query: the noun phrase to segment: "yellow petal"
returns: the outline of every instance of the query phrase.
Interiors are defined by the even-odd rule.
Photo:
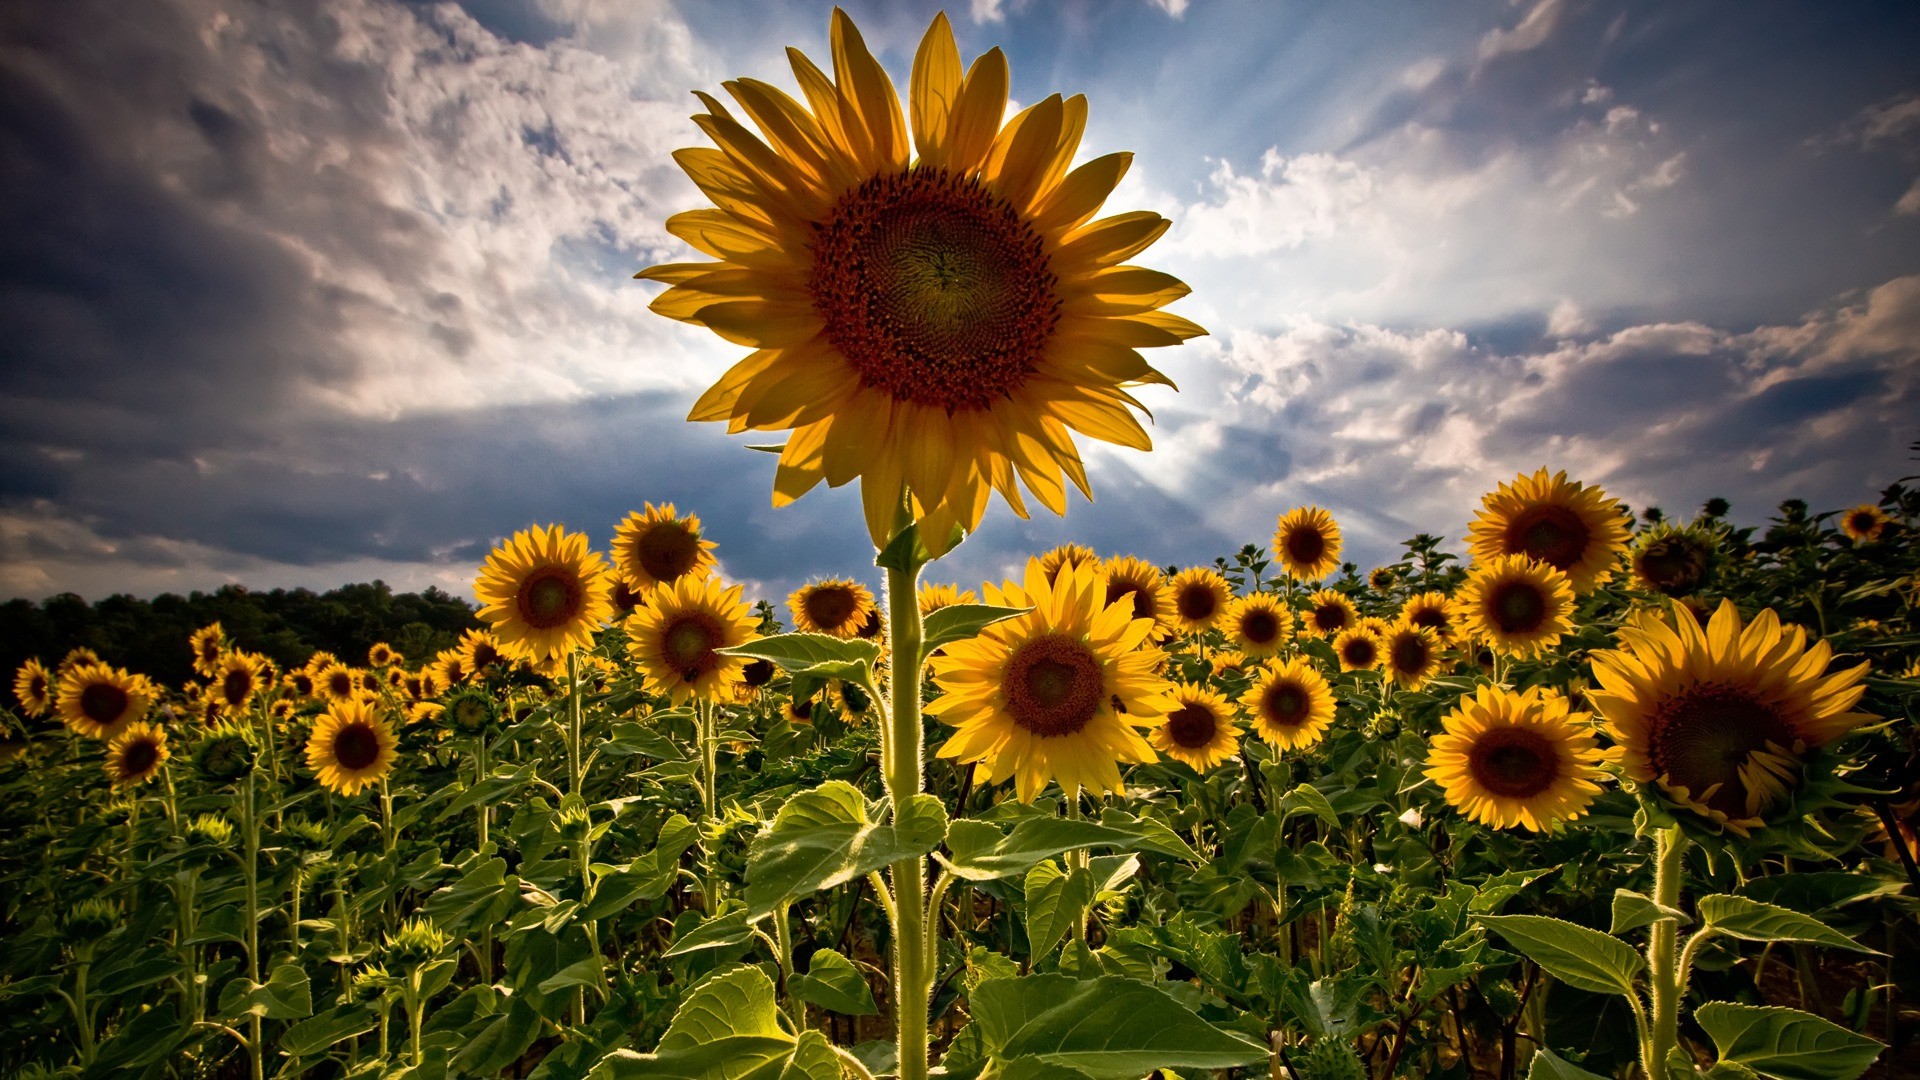
[[[845,13],[836,7],[830,29],[836,84],[842,103],[842,119],[850,133],[863,127],[869,147],[861,159],[869,175],[906,168],[910,145],[894,86],[885,71],[869,52],[857,28]]]
[[[959,98],[950,118],[949,136],[945,142],[947,168],[955,173],[968,174],[981,168],[1000,128],[1005,111],[1010,79],[1006,57],[998,47],[977,58],[967,73]]]
[[[1151,211],[1136,211],[1101,219],[1071,234],[1055,256],[1055,265],[1064,276],[1076,269],[1093,269],[1117,266],[1154,243],[1170,227],[1170,221]]]
[[[944,165],[943,152],[949,121],[961,90],[963,71],[959,54],[945,12],[936,15],[923,38],[915,56],[910,85],[913,134],[916,150],[923,164],[936,167]]]

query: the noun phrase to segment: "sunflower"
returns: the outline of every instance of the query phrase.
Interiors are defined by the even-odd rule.
[[[1453,601],[1455,617],[1469,634],[1484,641],[1501,655],[1525,657],[1538,655],[1558,643],[1562,636],[1572,631],[1575,594],[1569,578],[1552,566],[1523,555],[1501,556],[1475,566]]]
[[[1627,544],[1627,519],[1618,503],[1599,488],[1568,480],[1564,471],[1549,476],[1544,467],[1531,477],[1524,475],[1486,495],[1469,531],[1469,548],[1475,561],[1490,561],[1505,555],[1526,555],[1546,563],[1567,574],[1577,595],[1584,595],[1613,576],[1616,560]]]
[[[1319,507],[1299,507],[1279,517],[1272,542],[1275,555],[1287,573],[1297,578],[1310,581],[1322,579],[1338,568],[1342,542],[1340,530],[1330,514]]]
[[[1690,596],[1708,582],[1713,568],[1715,552],[1709,538],[1693,527],[1677,528],[1664,523],[1640,534],[1634,541],[1628,555],[1634,586],[1671,597]]]
[[[151,701],[150,687],[144,680],[102,663],[85,663],[70,669],[60,678],[54,706],[62,721],[77,734],[107,741],[144,717]]]
[[[537,662],[553,660],[592,645],[594,631],[611,617],[611,576],[603,557],[589,549],[586,534],[566,532],[558,525],[520,531],[490,554],[474,586],[483,605],[477,614],[498,634],[501,649],[514,658]]]
[[[376,642],[368,651],[368,665],[375,668],[383,668],[397,665],[403,662],[404,657],[389,644],[385,642]]]
[[[811,726],[818,704],[817,698],[812,697],[802,700],[789,697],[783,701],[783,716],[791,726]]]
[[[466,683],[473,672],[458,646],[437,652],[435,661],[427,667],[439,685],[442,692]]]
[[[1162,753],[1203,773],[1238,754],[1240,732],[1234,721],[1231,707],[1223,696],[1199,685],[1179,684],[1174,689],[1173,706],[1162,722],[1148,734],[1148,742]]]
[[[80,646],[69,651],[59,663],[54,673],[55,681],[62,679],[71,671],[82,666],[102,664],[103,660],[92,648]]]
[[[1223,576],[1212,568],[1194,567],[1182,571],[1173,577],[1167,590],[1171,597],[1175,622],[1181,632],[1189,634],[1204,633],[1218,622],[1233,599],[1231,587]]]
[[[1369,571],[1367,579],[1369,587],[1375,591],[1384,593],[1391,590],[1396,583],[1398,575],[1394,568],[1389,566],[1381,566]]]
[[[852,638],[859,634],[876,610],[873,595],[865,586],[851,580],[834,578],[806,585],[790,594],[788,604],[798,631],[824,634],[841,638]]]
[[[718,650],[737,646],[757,637],[757,620],[741,599],[742,585],[724,586],[719,578],[684,576],[672,584],[659,586],[650,592],[625,624],[629,653],[638,664],[650,691],[670,697],[676,705],[698,696],[707,700],[721,700],[742,677],[747,658],[721,654]]]
[[[1890,517],[1874,504],[1862,504],[1846,511],[1841,515],[1840,526],[1845,535],[1856,544],[1872,543],[1878,540],[1891,522]]]
[[[383,780],[391,770],[397,758],[398,740],[386,719],[376,714],[373,704],[363,700],[334,702],[315,725],[306,747],[307,764],[316,774],[320,784],[336,794],[350,796]]]
[[[1798,786],[1805,757],[1873,717],[1852,709],[1865,692],[1866,664],[1826,674],[1832,651],[1824,640],[1809,646],[1804,628],[1783,625],[1770,608],[1745,625],[1731,601],[1723,601],[1704,630],[1693,614],[1677,601],[1666,618],[1652,611],[1638,612],[1618,634],[1622,648],[1595,653],[1592,672],[1602,688],[1588,693],[1621,751],[1624,774],[1640,784],[1655,784],[1675,802],[1742,835],[1763,823],[1764,815]]]
[[[213,699],[227,712],[236,713],[243,712],[261,690],[264,676],[265,658],[241,651],[234,651],[224,655],[210,677]]]
[[[1359,617],[1355,605],[1345,594],[1333,589],[1320,589],[1308,597],[1309,608],[1304,620],[1307,627],[1314,633],[1323,637],[1333,637],[1354,627]]]
[[[871,715],[874,709],[874,700],[858,683],[849,683],[843,680],[834,680],[830,689],[831,698],[843,718],[850,724],[857,723]]]
[[[1050,579],[1058,575],[1063,568],[1073,565],[1097,567],[1101,560],[1092,549],[1076,543],[1069,543],[1055,547],[1040,556],[1043,571]]]
[[[1432,630],[1403,622],[1391,626],[1381,640],[1382,662],[1384,669],[1399,686],[1408,690],[1417,689],[1434,676],[1439,666],[1440,642]]]
[[[313,652],[304,666],[306,671],[317,678],[327,667],[340,662],[338,658],[330,652],[323,650]]]
[[[53,707],[51,676],[44,664],[38,658],[28,658],[17,671],[13,691],[27,716],[37,718],[45,715]]]
[[[450,731],[456,734],[471,736],[483,735],[500,721],[499,703],[489,694],[476,688],[468,687],[460,690],[446,700],[437,715],[438,719],[446,724]]]
[[[1282,751],[1308,748],[1320,742],[1334,719],[1335,698],[1324,677],[1305,659],[1296,656],[1267,670],[1238,701],[1252,714],[1255,732]]]
[[[923,618],[942,608],[957,605],[973,605],[978,603],[978,596],[972,591],[959,591],[956,585],[927,583],[920,585],[917,594],[918,607]]]
[[[1223,650],[1214,654],[1209,665],[1214,676],[1235,676],[1248,674],[1261,668],[1261,661],[1250,659],[1241,652],[1234,650]]]
[[[675,215],[666,228],[717,262],[658,265],[635,275],[670,285],[652,309],[755,349],[697,402],[689,419],[727,421],[731,431],[792,429],[775,475],[774,503],[783,506],[824,480],[833,487],[860,477],[868,527],[876,547],[890,540],[904,487],[931,553],[944,554],[955,527],[976,529],[993,489],[1025,517],[1021,485],[1053,513],[1064,514],[1066,480],[1092,497],[1072,432],[1142,450],[1150,448],[1127,387],[1171,381],[1146,363],[1138,348],[1176,344],[1205,330],[1159,309],[1189,291],[1170,275],[1121,263],[1149,246],[1170,224],[1150,211],[1090,220],[1126,170],[1131,155],[1110,154],[1068,171],[1088,116],[1084,97],[1049,96],[1001,125],[1009,82],[1005,56],[993,49],[964,73],[946,16],[936,16],[916,54],[909,96],[911,135],[891,81],[844,12],[832,15],[832,81],[795,49],[788,52],[808,105],[752,78],[724,84],[768,143],[703,94],[707,112],[693,118],[720,148],[681,151],[676,158],[718,207]]]
[[[130,723],[108,742],[104,771],[115,789],[137,786],[155,777],[170,756],[167,733],[160,726],[142,721]]]
[[[741,674],[741,684],[744,689],[751,691],[757,691],[769,685],[777,673],[777,668],[771,661],[756,658],[750,660],[743,666]]]
[[[317,692],[317,685],[314,676],[304,668],[297,668],[286,672],[282,681],[288,693],[293,697],[300,700],[306,700],[314,697]]]
[[[1606,755],[1596,744],[1587,713],[1570,713],[1568,701],[1554,690],[1535,687],[1518,692],[1483,684],[1443,718],[1444,731],[1432,738],[1425,775],[1442,787],[1447,802],[1470,819],[1495,828],[1522,826],[1537,832],[1552,831],[1564,822],[1582,817],[1599,792]]]
[[[1458,630],[1451,615],[1449,598],[1445,594],[1435,591],[1427,591],[1410,597],[1403,602],[1400,618],[1415,625],[1422,626],[1432,630],[1443,645],[1452,643]]]
[[[716,564],[712,552],[718,545],[703,538],[699,518],[692,514],[680,519],[672,502],[656,507],[649,501],[643,511],[633,511],[616,528],[611,549],[614,571],[630,587],[636,602],[649,589],[659,584],[669,584],[688,574],[703,577],[714,571]]]
[[[354,673],[360,693],[365,696],[378,696],[386,682],[381,674],[369,669],[355,669]]]
[[[1262,659],[1277,654],[1292,636],[1294,625],[1293,613],[1274,594],[1256,593],[1233,601],[1227,608],[1223,621],[1223,627],[1233,645],[1250,659]]]
[[[1161,571],[1144,561],[1129,555],[1108,560],[1101,568],[1107,580],[1106,603],[1110,604],[1124,598],[1131,600],[1133,617],[1152,619],[1155,624],[1155,640],[1161,640],[1171,635],[1176,619],[1171,592]]]
[[[484,675],[490,668],[511,666],[513,659],[501,647],[498,637],[490,631],[478,629],[469,629],[463,635],[457,647],[464,662],[465,671]]]
[[[1092,565],[1074,563],[1049,580],[1038,559],[1029,559],[1024,582],[985,587],[987,603],[1032,610],[989,626],[975,638],[950,644],[932,660],[936,685],[943,695],[927,706],[927,712],[956,729],[937,753],[940,757],[976,763],[975,777],[997,784],[1014,777],[1019,800],[1030,803],[1052,779],[1065,791],[1124,792],[1118,763],[1154,761],[1154,750],[1136,728],[1156,726],[1175,706],[1171,686],[1156,673],[1165,655],[1149,643],[1153,620],[1134,618],[1130,601],[1105,604],[1105,582]]]
[[[1369,628],[1356,626],[1339,634],[1333,641],[1333,648],[1342,671],[1377,670],[1384,663],[1385,657],[1381,635]]]
[[[210,678],[214,676],[225,648],[225,637],[221,624],[216,621],[192,633],[189,639],[193,670],[198,674]]]
[[[354,669],[336,661],[319,672],[315,680],[315,684],[320,697],[331,702],[347,701],[357,697],[361,692],[358,674]]]

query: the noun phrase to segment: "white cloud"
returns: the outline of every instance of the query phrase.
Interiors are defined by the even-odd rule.
[[[1562,0],[1540,0],[1513,29],[1495,28],[1484,35],[1479,45],[1479,58],[1483,62],[1504,54],[1529,51],[1539,47],[1548,40],[1559,20],[1563,10]]]
[[[1147,0],[1151,5],[1175,19],[1181,18],[1190,5],[1190,0]]]
[[[1310,239],[1334,234],[1372,197],[1374,181],[1369,170],[1322,152],[1288,158],[1269,148],[1263,155],[1258,175],[1239,176],[1228,161],[1219,162],[1209,180],[1210,198],[1187,208],[1176,222],[1174,243],[1197,256],[1251,255],[1297,247]]]
[[[1546,329],[1547,335],[1553,338],[1570,338],[1590,333],[1594,328],[1593,323],[1585,317],[1576,303],[1569,298],[1562,298],[1555,306],[1550,314]]]
[[[1004,12],[1002,7],[1004,0],[970,0],[970,14],[972,19],[976,24],[997,23],[1004,20]]]

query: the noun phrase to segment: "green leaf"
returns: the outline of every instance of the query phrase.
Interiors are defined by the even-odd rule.
[[[1087,869],[1075,867],[1071,872],[1064,872],[1050,859],[1035,866],[1025,876],[1026,925],[1030,951],[1029,964],[1037,963],[1055,947],[1080,920],[1093,895],[1093,882]]]
[[[604,963],[601,955],[597,952],[567,966],[538,984],[536,989],[542,994],[552,994],[563,989],[578,986],[599,989],[604,983]]]
[[[292,1025],[278,1039],[279,1049],[296,1058],[314,1056],[347,1039],[374,1030],[377,1025],[376,1017],[364,1004],[350,1003]]]
[[[1100,822],[1036,816],[1020,821],[1007,835],[988,822],[961,820],[951,823],[946,840],[951,857],[937,856],[956,876],[969,880],[989,880],[1023,874],[1042,861],[1068,851],[1093,847],[1111,847],[1123,850],[1148,850],[1188,858],[1194,854],[1168,827],[1154,819],[1133,819],[1110,813]]]
[[[163,1002],[148,1010],[135,1014],[123,1024],[116,1033],[97,1048],[97,1055],[82,1075],[88,1080],[133,1076],[169,1055],[192,1030],[179,1019],[171,1002]]]
[[[1774,904],[1804,913],[1818,912],[1830,907],[1837,908],[1877,897],[1898,894],[1906,887],[1904,879],[1874,877],[1852,871],[1828,871],[1824,872],[1797,872],[1749,880],[1740,890],[1740,894],[1757,901]]]
[[[937,610],[926,617],[923,632],[923,650],[928,653],[944,645],[973,638],[988,626],[1026,613],[1033,609],[977,604],[955,604]]]
[[[490,806],[506,799],[523,787],[533,782],[537,769],[537,763],[529,762],[518,767],[495,773],[469,787],[438,814],[435,821],[444,821],[463,812],[483,805]]]
[[[875,566],[903,573],[911,573],[915,567],[923,566],[932,560],[931,554],[920,540],[918,523],[913,523],[894,535],[876,557]]]
[[[714,975],[696,988],[681,1005],[654,1053],[646,1055],[620,1049],[602,1059],[588,1076],[613,1080],[628,1078],[664,1078],[668,1080],[841,1080],[840,1064],[830,1045],[819,1032],[809,1030],[796,1039],[781,1026],[772,982],[759,967],[739,966]]]
[[[1672,919],[1680,926],[1692,925],[1693,919],[1677,909],[1660,904],[1644,894],[1624,888],[1615,890],[1609,934],[1620,935],[1665,919]]]
[[[793,796],[782,806],[769,827],[750,846],[747,873],[747,909],[754,920],[770,914],[776,906],[849,881],[897,861],[924,856],[938,846],[946,835],[948,825],[944,807],[936,797],[923,794],[911,797],[891,823],[877,824],[870,819],[864,795],[845,781],[829,781],[819,787]]]
[[[300,1019],[310,1016],[313,1010],[308,977],[305,971],[296,964],[288,963],[274,969],[265,984],[255,983],[244,977],[237,978],[227,984],[221,995],[218,1010],[222,1017],[229,1020],[254,1014],[265,1019]]]
[[[422,911],[442,929],[456,931],[466,927],[479,927],[505,921],[520,901],[519,878],[506,875],[507,861],[500,857],[481,861],[454,883],[437,890],[428,899]]]
[[[1301,783],[1286,793],[1280,800],[1278,808],[1282,822],[1298,814],[1306,813],[1317,817],[1331,828],[1338,829],[1342,824],[1339,816],[1325,796],[1310,784]]]
[[[1468,912],[1475,914],[1493,914],[1506,902],[1519,894],[1527,885],[1551,872],[1551,869],[1527,869],[1507,872],[1490,877],[1479,885],[1475,894],[1468,902]]]
[[[496,1016],[455,1055],[451,1062],[465,1073],[476,1075],[497,1075],[524,1055],[541,1033],[541,1019],[539,1013],[524,1000],[513,998],[505,1011]]]
[[[818,665],[833,664],[853,665],[863,662],[870,665],[879,658],[881,647],[877,642],[858,638],[842,639],[823,634],[807,633],[790,633],[760,638],[737,646],[717,650],[726,655],[764,659],[791,673],[803,671]]]
[[[1717,894],[1700,898],[1697,908],[1707,927],[1718,933],[1750,941],[1787,941],[1804,942],[1875,955],[1885,954],[1859,944],[1849,937],[1808,916],[1780,907],[1729,894]]]
[[[1564,1060],[1549,1050],[1542,1048],[1533,1057],[1527,1076],[1527,1080],[1608,1080],[1606,1078],[1578,1067]]]
[[[1630,946],[1616,938],[1570,922],[1539,916],[1520,915],[1502,916],[1481,915],[1478,920],[1503,936],[1511,945],[1559,980],[1591,992],[1632,996],[1634,977],[1645,967],[1645,961]]]
[[[788,981],[788,992],[794,998],[840,1014],[852,1016],[876,1015],[878,1009],[866,979],[851,961],[834,949],[820,949],[812,954],[808,973],[792,976]]]
[[[1031,1060],[1036,1065],[1061,1066],[1096,1080],[1134,1080],[1157,1068],[1221,1069],[1267,1062],[1268,1047],[1245,1036],[1214,1027],[1155,986],[1112,975],[1086,981],[1050,974],[984,981],[972,993],[969,1003],[988,1058],[997,1062]]]
[[[1708,1002],[1695,1010],[1695,1019],[1713,1040],[1722,1062],[1740,1065],[1762,1076],[1782,1080],[1854,1080],[1870,1066],[1884,1047],[1881,1043],[1849,1031],[1816,1016],[1788,1008],[1749,1006],[1723,1002]]]
[[[748,913],[743,909],[737,909],[702,922],[678,940],[663,954],[663,958],[670,958],[705,950],[725,948],[744,943],[752,939],[753,931],[749,924]]]
[[[599,752],[611,757],[643,756],[661,761],[677,761],[686,759],[686,751],[668,735],[657,727],[660,716],[649,717],[650,723],[627,722],[615,725],[609,738],[596,746]]]
[[[698,830],[684,815],[674,814],[662,825],[655,848],[624,866],[603,871],[597,881],[592,903],[581,913],[580,919],[594,921],[623,911],[637,903],[659,898],[669,890],[679,874],[681,858],[698,836]]]

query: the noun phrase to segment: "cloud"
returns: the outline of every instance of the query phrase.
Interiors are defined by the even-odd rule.
[[[998,23],[1004,21],[1003,0],[970,0],[970,15],[975,24]]]
[[[1170,17],[1176,19],[1181,18],[1189,7],[1190,0],[1148,0],[1150,5],[1162,11]]]
[[[1229,162],[1220,161],[1209,181],[1214,193],[1205,201],[1190,205],[1180,216],[1173,242],[1195,256],[1252,255],[1298,247],[1309,239],[1335,234],[1373,196],[1374,178],[1368,169],[1323,153],[1287,158],[1271,147],[1263,155],[1257,176],[1238,176]]]
[[[1483,63],[1501,55],[1529,51],[1538,48],[1547,41],[1558,23],[1563,9],[1563,0],[1540,0],[1512,29],[1496,28],[1489,31],[1482,37],[1479,47],[1479,58]]]

